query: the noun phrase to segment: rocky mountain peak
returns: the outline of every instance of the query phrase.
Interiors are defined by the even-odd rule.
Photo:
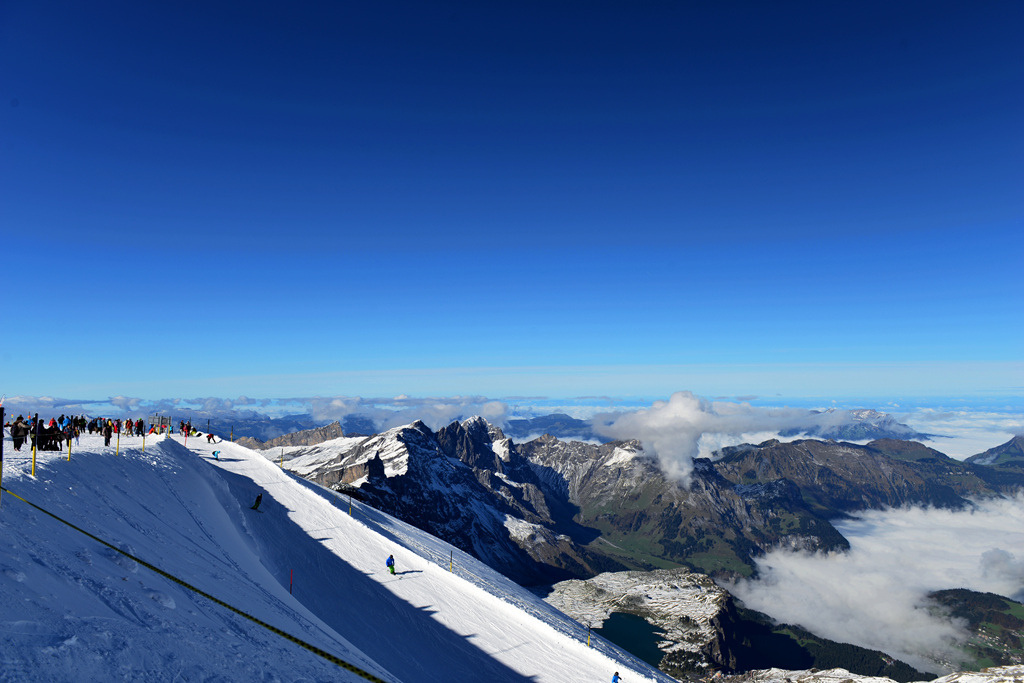
[[[506,438],[501,429],[491,424],[484,418],[478,415],[468,418],[461,423],[462,427],[475,439],[482,441],[497,441]]]
[[[507,440],[501,430],[493,426],[479,415],[461,422],[455,421],[437,431],[436,438],[444,453],[450,457],[455,458],[473,468],[503,473],[510,467],[521,467],[520,459],[513,444]]]
[[[422,433],[432,433],[432,430],[421,420],[418,419],[406,426],[400,429],[414,431]]]

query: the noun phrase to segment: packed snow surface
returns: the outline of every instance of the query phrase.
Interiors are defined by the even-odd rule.
[[[14,453],[9,437],[5,444],[0,508],[0,681],[198,680],[213,681],[358,681],[364,679],[169,579],[23,502],[13,493],[130,554],[169,573],[244,612],[384,680],[410,683],[478,681],[605,681],[617,670],[627,682],[672,680],[601,639],[588,649],[585,628],[508,579],[441,541],[369,507],[342,498],[286,472],[263,455],[234,444],[170,437],[120,439],[120,446],[103,447],[101,437],[85,436],[68,452],[39,452],[33,477],[29,448]],[[397,574],[386,573],[384,560],[394,554]],[[260,510],[249,509],[262,493]]]

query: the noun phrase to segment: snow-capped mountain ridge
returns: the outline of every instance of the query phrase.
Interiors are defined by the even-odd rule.
[[[541,578],[585,578],[595,573],[641,567],[656,560],[691,563],[709,549],[707,537],[729,528],[744,538],[727,542],[737,560],[752,567],[752,553],[779,545],[817,550],[840,549],[848,545],[828,519],[866,508],[919,504],[962,506],[968,493],[1002,490],[1024,482],[1024,477],[994,476],[984,468],[962,463],[914,442],[884,439],[866,444],[810,440],[768,442],[722,449],[715,460],[698,459],[688,489],[667,477],[636,441],[590,444],[544,436],[521,445],[505,437],[502,431],[478,417],[447,425],[435,433],[418,421],[357,443],[340,441],[334,449],[291,451],[287,467],[326,486],[352,484],[377,504],[439,535],[479,528],[483,518],[491,539],[490,554],[505,546],[501,568],[522,582]],[[507,514],[549,532],[554,545],[542,553],[535,537],[527,547],[510,546],[502,528]],[[626,535],[636,534],[638,522],[647,531],[649,552],[624,558],[591,543],[599,536],[617,546]],[[461,506],[427,504],[444,493],[449,502],[457,490],[470,496]],[[384,477],[370,481],[372,459],[379,454],[384,465]],[[470,536],[444,536],[466,550],[474,543]],[[545,564],[570,575],[559,577],[537,567]],[[710,557],[708,567],[722,566],[720,561]],[[463,519],[469,511],[475,511],[475,520]],[[716,553],[726,552],[719,542]]]
[[[39,452],[36,478],[28,475],[29,456],[7,449],[3,486],[252,615],[388,681],[523,680],[588,681],[607,677],[612,670],[627,670],[630,680],[670,680],[603,641],[588,649],[579,625],[474,559],[454,551],[455,567],[449,567],[450,546],[366,505],[349,501],[287,473],[261,455],[231,443],[206,444],[204,440],[148,439],[143,454],[140,440],[122,438],[118,455],[98,437],[84,436],[68,462],[64,453]],[[121,557],[4,493],[0,513],[5,542],[0,554],[0,619],[0,679],[26,681],[210,679],[226,680],[362,680],[357,676]],[[382,564],[389,553],[399,561],[396,576],[388,575]],[[249,510],[257,493],[262,495],[259,510]]]

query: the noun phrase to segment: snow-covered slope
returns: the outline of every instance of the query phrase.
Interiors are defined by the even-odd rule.
[[[205,439],[146,439],[123,439],[118,456],[98,438],[84,436],[71,453],[39,453],[35,478],[30,475],[29,451],[14,452],[6,440],[2,486],[19,496],[265,622],[387,681],[600,681],[619,671],[627,682],[671,680],[599,638],[588,649],[585,628],[494,571],[427,534],[364,505],[344,499],[281,470],[264,456],[231,443],[207,444]],[[165,680],[271,681],[314,680],[358,681],[364,679],[156,573],[4,492],[0,501],[0,681]],[[383,560],[391,553],[397,558],[397,575],[386,574]],[[248,509],[262,492],[260,512]]]

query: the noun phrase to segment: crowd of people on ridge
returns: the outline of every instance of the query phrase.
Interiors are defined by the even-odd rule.
[[[171,433],[171,425],[152,424],[148,430],[142,418],[135,419],[105,418],[99,417],[90,419],[86,416],[69,416],[61,415],[48,421],[42,420],[37,413],[26,418],[22,415],[2,425],[11,433],[14,450],[19,451],[28,439],[31,443],[31,447],[40,450],[58,451],[63,449],[65,442],[77,441],[82,433],[102,434],[104,438],[104,445],[108,446],[116,435],[137,436]],[[182,433],[186,433],[182,421]]]

